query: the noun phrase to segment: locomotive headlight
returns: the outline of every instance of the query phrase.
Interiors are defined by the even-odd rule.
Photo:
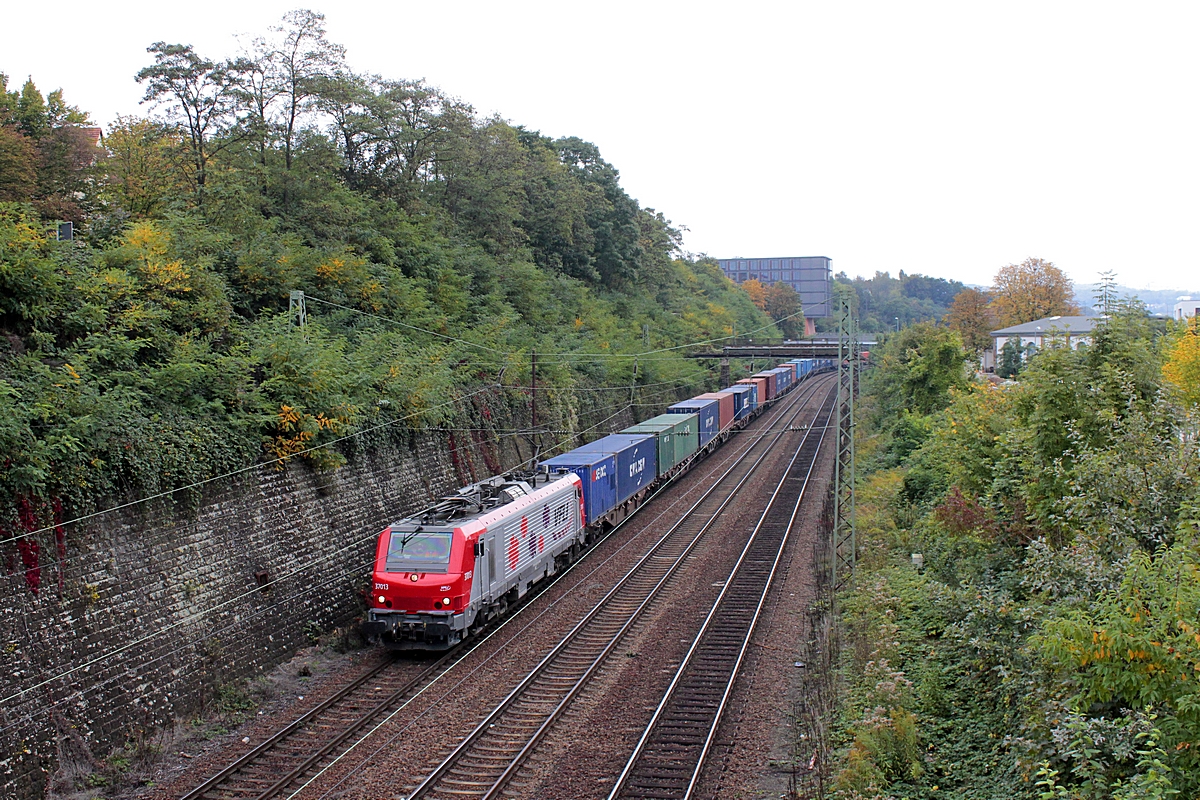
[[[451,601],[450,597],[444,597],[443,600],[443,605],[448,606],[449,606]]]
[[[384,595],[379,595],[377,599],[380,604],[381,604],[385,603],[386,599]]]

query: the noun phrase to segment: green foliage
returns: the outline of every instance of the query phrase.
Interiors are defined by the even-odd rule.
[[[949,401],[951,389],[966,386],[966,356],[959,335],[952,331],[923,323],[906,328],[888,340],[872,374],[873,390],[880,399],[882,414],[893,414],[905,409],[920,415],[927,415],[945,406]]]
[[[844,292],[852,298],[860,329],[865,332],[878,334],[896,330],[919,322],[938,322],[946,316],[954,299],[965,287],[961,282],[915,274],[908,276],[902,269],[895,279],[887,272],[877,272],[870,278],[856,277],[852,279],[842,272],[836,276],[834,289],[836,297]],[[820,329],[830,330],[831,320],[822,319],[817,321]]]
[[[1160,340],[1137,306],[1112,304],[1091,345],[1070,351],[1056,342],[1031,357],[1014,385],[955,386],[917,413],[911,384],[926,379],[921,337],[889,351],[863,405],[861,449],[873,469],[859,493],[859,570],[854,587],[842,593],[844,699],[838,791],[847,798],[945,795],[960,797],[1108,798],[1194,796],[1200,791],[1199,731],[1200,620],[1200,476],[1196,424],[1159,384]],[[896,768],[896,746],[912,740],[888,729],[899,708],[911,715],[921,754],[918,772]],[[889,674],[908,682],[892,704],[876,701],[884,661]]]
[[[1013,378],[1020,372],[1024,361],[1024,352],[1015,339],[1008,339],[1001,348],[995,371],[998,376],[1004,378]]]
[[[355,77],[325,36],[319,14],[291,14],[245,58],[221,64],[184,45],[157,42],[139,78],[162,121],[122,117],[106,136],[106,155],[60,147],[78,140],[87,116],[29,83],[20,91],[0,90],[0,196],[25,202],[0,204],[0,487],[0,528],[37,525],[133,497],[169,493],[169,501],[198,502],[200,482],[257,463],[303,459],[314,469],[336,469],[353,449],[424,426],[477,427],[474,407],[459,398],[492,385],[489,401],[518,417],[527,415],[530,351],[539,354],[539,415],[572,428],[582,405],[613,401],[574,391],[601,386],[655,386],[636,397],[652,408],[713,385],[713,377],[684,356],[678,346],[755,329],[776,337],[772,322],[709,261],[680,257],[680,235],[662,213],[637,205],[594,145],[574,137],[551,139],[495,118],[482,119],[464,102],[422,82]],[[285,314],[293,289],[307,293],[308,324],[301,332]],[[78,221],[75,242],[56,242],[50,223],[62,217]]]

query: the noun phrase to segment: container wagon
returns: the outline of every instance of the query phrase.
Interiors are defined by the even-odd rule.
[[[584,445],[572,452],[583,454],[600,453],[616,456],[616,467],[617,505],[621,506],[645,491],[657,479],[657,437],[652,434],[624,434],[618,433],[607,436]]]
[[[765,405],[768,399],[766,378],[756,376],[754,377],[742,379],[737,382],[740,385],[747,385],[752,387],[754,391],[754,400],[756,409],[761,406]]]
[[[726,431],[732,426],[736,418],[736,404],[734,394],[722,391],[702,394],[693,399],[701,399],[716,400],[718,404],[719,430]]]
[[[755,374],[753,378],[760,378],[765,381],[766,387],[765,400],[763,395],[760,391],[760,403],[772,401],[777,397],[777,375],[770,371],[764,371]]]
[[[612,454],[597,452],[580,453],[576,450],[542,461],[539,466],[544,472],[552,474],[561,471],[573,473],[580,479],[582,495],[586,512],[585,525],[600,526],[602,522],[618,505],[616,456]]]
[[[624,429],[621,433],[639,435],[653,435],[657,437],[657,461],[659,478],[670,474],[698,450],[699,445],[698,426],[698,414],[663,414]]]
[[[676,414],[698,414],[698,447],[705,448],[720,431],[718,400],[694,398],[672,405],[667,409],[667,413]]]
[[[738,385],[734,385],[721,390],[723,392],[733,393],[734,399],[734,416],[736,421],[744,420],[751,417],[755,409],[752,396],[754,392],[753,387],[745,385]]]

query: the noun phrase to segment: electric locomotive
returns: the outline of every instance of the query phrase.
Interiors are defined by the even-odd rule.
[[[808,375],[832,368],[828,359],[798,359],[744,380],[720,392],[704,394],[668,407],[667,413],[539,463],[540,473],[499,476],[464,487],[418,515],[395,522],[379,534],[372,579],[371,604],[363,630],[369,639],[392,649],[444,650],[456,645],[487,621],[500,617],[535,584],[572,563],[594,534],[610,529],[634,511],[663,482],[686,470]]]
[[[585,519],[580,478],[573,474],[557,475],[499,476],[462,488],[420,514],[391,524],[379,534],[374,565],[371,604],[363,630],[367,637],[392,649],[444,650],[462,641],[473,628],[501,615],[532,586],[571,562],[585,543]]]

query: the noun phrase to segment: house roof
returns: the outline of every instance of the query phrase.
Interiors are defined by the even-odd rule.
[[[1086,334],[1091,332],[1102,319],[1098,317],[1078,316],[1052,316],[1038,320],[997,330],[991,332],[992,337],[1023,335],[1035,335],[1053,332],[1072,335]]]

